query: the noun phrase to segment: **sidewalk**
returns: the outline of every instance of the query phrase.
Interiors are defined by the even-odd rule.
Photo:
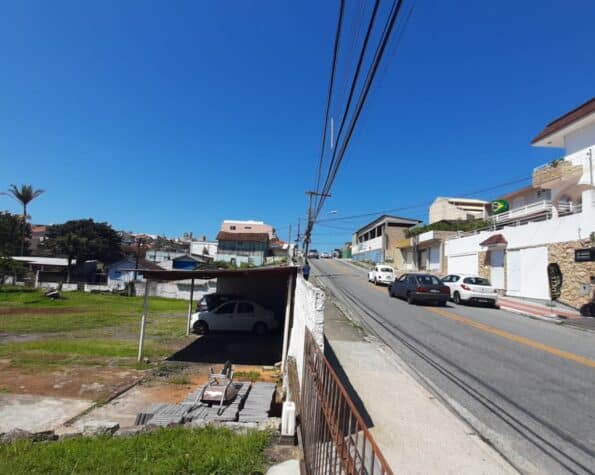
[[[400,366],[393,354],[383,350],[380,344],[368,341],[361,330],[342,315],[332,302],[328,301],[325,311],[325,334],[328,342],[324,353],[329,353],[329,360],[336,359],[335,365],[338,374],[345,374],[348,393],[352,390],[356,393],[356,405],[363,406],[364,420],[371,420],[371,432],[394,472],[408,474],[509,474],[517,472],[509,463],[476,435],[471,428],[452,413]]]
[[[554,302],[550,305],[542,302],[507,296],[500,296],[498,299],[498,305],[502,309],[538,318],[557,319],[578,319],[582,318],[579,312],[567,307]]]

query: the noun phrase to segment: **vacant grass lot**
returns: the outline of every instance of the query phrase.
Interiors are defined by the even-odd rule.
[[[53,301],[47,299],[39,290],[5,287],[0,289],[0,333],[8,334],[0,348],[0,358],[9,359],[12,367],[52,367],[68,365],[93,365],[126,366],[135,365],[140,318],[143,302],[141,297],[133,297],[75,292],[64,293],[64,299]],[[151,358],[159,358],[170,354],[172,350],[178,348],[185,338],[185,314],[188,305],[185,301],[151,297],[145,344],[145,355]]]
[[[107,474],[132,473],[145,474],[169,473],[184,474],[244,474],[261,473],[265,467],[263,452],[270,438],[266,432],[252,432],[245,435],[238,435],[226,429],[205,428],[192,431],[180,428],[164,429],[127,438],[76,438],[55,442],[40,443],[20,442],[0,446],[0,473],[13,474],[70,474],[74,473]]]

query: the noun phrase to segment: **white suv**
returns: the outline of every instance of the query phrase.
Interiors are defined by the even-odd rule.
[[[392,267],[382,264],[377,264],[368,274],[368,281],[373,283],[377,285],[382,284],[389,285],[393,283],[395,278],[394,271]]]
[[[484,303],[496,306],[498,294],[497,289],[492,286],[488,279],[479,276],[460,274],[451,274],[441,279],[443,283],[450,288],[451,298],[456,304],[467,303]]]

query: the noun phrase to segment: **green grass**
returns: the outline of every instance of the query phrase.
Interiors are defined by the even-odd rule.
[[[234,378],[239,380],[246,379],[250,380],[251,382],[255,382],[259,380],[261,376],[261,373],[257,371],[253,370],[249,371],[239,371],[234,373]]]
[[[10,357],[13,366],[34,367],[54,367],[62,365],[105,365],[130,366],[134,363],[137,352],[137,345],[143,302],[141,297],[129,297],[116,295],[75,292],[65,293],[65,299],[54,301],[45,298],[40,291],[2,287],[0,291],[0,331],[12,334],[36,335],[41,337],[33,341],[6,343],[0,346],[0,357]],[[144,355],[152,359],[161,358],[171,353],[172,346],[185,340],[187,301],[151,297],[147,321]],[[10,308],[13,314],[1,314],[2,308]]]
[[[73,473],[104,474],[117,474],[121,473],[148,474],[174,473],[179,474],[244,474],[263,473],[266,461],[262,452],[270,440],[266,432],[251,432],[245,435],[238,435],[226,429],[206,428],[192,431],[181,428],[173,428],[122,438],[76,438],[44,443],[19,442],[0,446],[0,473],[21,474],[69,474]]]

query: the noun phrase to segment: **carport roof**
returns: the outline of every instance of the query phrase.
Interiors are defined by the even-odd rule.
[[[207,280],[220,277],[257,277],[274,276],[283,277],[297,274],[297,267],[293,266],[287,267],[267,267],[248,269],[231,270],[227,269],[202,269],[190,271],[186,270],[162,270],[138,269],[138,272],[143,274],[144,278],[148,280],[173,281],[195,279]]]

